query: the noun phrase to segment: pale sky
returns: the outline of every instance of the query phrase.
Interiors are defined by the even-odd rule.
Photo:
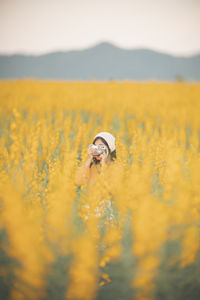
[[[200,53],[200,0],[0,0],[0,54],[42,54],[54,51],[63,51],[75,49],[83,49],[104,41],[110,42],[122,48],[147,48],[176,55],[188,55]]]

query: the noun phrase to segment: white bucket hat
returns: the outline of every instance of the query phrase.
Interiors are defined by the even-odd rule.
[[[116,149],[115,144],[115,137],[111,134],[108,132],[101,132],[97,134],[94,138],[95,139],[96,137],[100,137],[104,138],[106,142],[107,142],[111,152],[112,152]]]

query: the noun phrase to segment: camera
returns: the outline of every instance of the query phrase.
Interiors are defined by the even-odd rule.
[[[92,145],[92,149],[94,149],[94,151],[93,155],[99,155],[103,153],[104,152],[106,152],[106,146],[102,145],[97,145],[99,146],[95,145]]]

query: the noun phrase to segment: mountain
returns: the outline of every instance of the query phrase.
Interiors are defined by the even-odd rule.
[[[171,81],[177,78],[194,81],[200,81],[200,54],[191,56],[175,56],[146,49],[124,49],[117,47],[110,43],[104,42],[83,50],[75,50],[63,52],[54,52],[41,55],[22,55],[18,54],[12,55],[0,55],[0,79],[14,79],[25,78],[67,80],[149,80]]]

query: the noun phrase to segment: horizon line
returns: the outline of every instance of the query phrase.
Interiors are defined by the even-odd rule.
[[[79,48],[74,47],[66,49],[56,49],[43,52],[27,52],[22,51],[10,52],[1,52],[0,50],[0,56],[12,56],[16,55],[31,56],[41,56],[58,52],[66,53],[67,52],[77,51],[82,51],[97,47],[98,46],[102,44],[107,44],[116,48],[123,50],[131,51],[138,50],[147,50],[172,56],[177,57],[189,57],[196,56],[200,55],[200,49],[195,52],[186,54],[182,53],[178,54],[172,53],[168,51],[162,50],[157,49],[145,46],[129,47],[125,47],[118,44],[114,42],[113,42],[105,40],[93,43],[88,46],[78,47]]]

